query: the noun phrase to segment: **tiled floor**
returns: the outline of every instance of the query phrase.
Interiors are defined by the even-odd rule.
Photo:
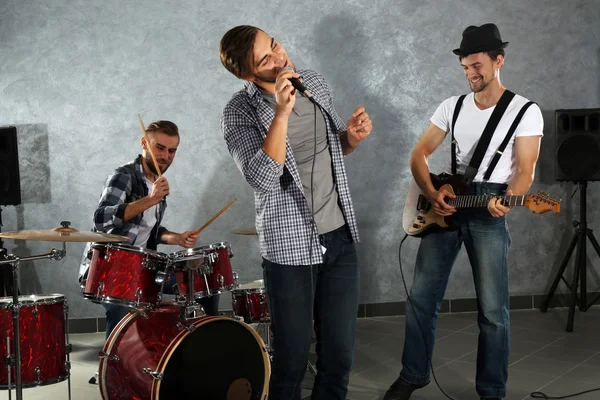
[[[528,399],[530,393],[539,390],[550,396],[560,396],[600,387],[600,308],[595,307],[585,313],[576,313],[574,332],[568,334],[565,330],[567,310],[556,310],[543,314],[538,311],[516,311],[512,313],[512,350],[507,399]],[[348,398],[355,400],[371,400],[380,399],[390,383],[395,380],[399,371],[403,341],[404,317],[378,317],[358,320],[355,366],[351,376]],[[440,317],[433,363],[437,379],[443,390],[456,400],[479,399],[474,388],[477,334],[476,314],[447,314]],[[72,360],[72,399],[77,400],[93,400],[102,399],[97,386],[87,382],[97,368],[97,355],[103,344],[103,333],[70,335],[73,345]],[[67,382],[37,388],[25,389],[23,398],[29,400],[67,399]],[[416,392],[412,399],[446,399],[433,381],[430,385]],[[309,398],[313,377],[307,372],[303,388],[305,399]],[[600,391],[574,397],[578,399],[600,399]],[[7,392],[0,392],[0,399],[8,399]]]

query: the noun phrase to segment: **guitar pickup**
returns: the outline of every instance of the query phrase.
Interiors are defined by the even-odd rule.
[[[417,201],[417,210],[421,211],[426,209],[427,208],[428,202],[427,198],[424,195],[420,194]]]

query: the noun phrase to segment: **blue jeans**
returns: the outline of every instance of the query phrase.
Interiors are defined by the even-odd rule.
[[[476,384],[477,393],[482,397],[505,397],[510,346],[508,251],[511,241],[505,217],[494,218],[486,208],[462,210],[456,213],[455,221],[460,225],[457,231],[435,231],[422,238],[417,255],[414,278],[410,296],[410,303],[407,307],[404,349],[402,359],[403,368],[400,375],[407,382],[419,385],[426,385],[430,379],[430,370],[426,354],[431,358],[435,340],[436,322],[451,270],[463,243],[466,249],[472,269],[478,305],[478,321],[479,329]],[[488,184],[471,184],[471,194],[504,194],[506,185]]]
[[[127,307],[111,304],[103,304],[106,311],[106,337],[107,339],[112,331],[121,320],[123,318],[133,309]],[[218,315],[218,311],[220,298],[220,294],[218,294],[213,296],[196,299],[196,303],[199,303],[203,308],[207,315],[215,316]],[[173,284],[165,284],[164,289],[164,294],[173,294]],[[171,272],[169,282],[176,282],[175,275]]]
[[[317,372],[311,399],[342,400],[346,398],[349,375],[353,365],[355,334],[359,297],[359,271],[355,247],[347,228],[343,227],[320,236],[321,243],[327,250],[324,256],[324,263],[312,266],[312,281],[310,266],[293,266],[277,264],[263,258],[263,272],[273,333],[273,356],[269,398],[280,400],[301,400],[301,386],[307,366],[313,327],[313,320],[317,339],[316,352],[318,357]]]

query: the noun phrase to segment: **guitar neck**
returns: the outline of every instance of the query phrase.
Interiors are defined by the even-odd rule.
[[[455,198],[447,200],[447,203],[451,206],[458,208],[476,208],[487,207],[490,199],[495,198],[501,199],[504,206],[525,206],[526,195],[518,196],[504,196],[482,195],[460,195]]]

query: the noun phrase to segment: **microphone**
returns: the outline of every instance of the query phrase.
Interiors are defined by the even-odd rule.
[[[312,100],[312,95],[310,92],[302,82],[297,78],[289,78],[290,81],[295,89],[297,90],[303,95],[309,99]],[[286,66],[279,71],[289,70],[293,71],[292,67]]]

